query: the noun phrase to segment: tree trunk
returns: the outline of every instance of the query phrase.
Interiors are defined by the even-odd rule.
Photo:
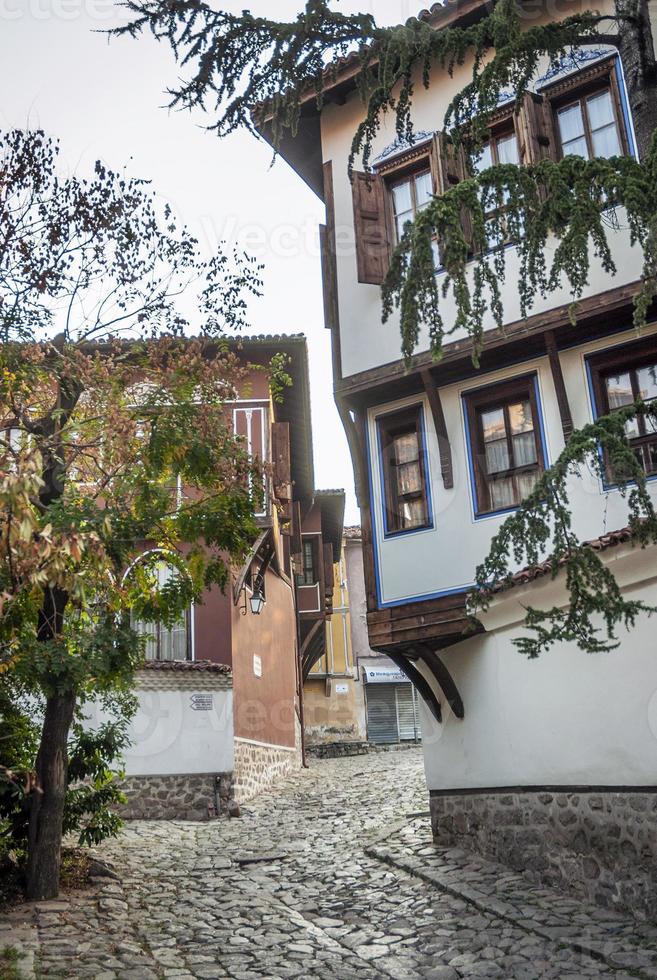
[[[654,45],[647,0],[616,0],[616,11],[619,17],[628,18],[621,23],[619,31],[619,52],[624,71],[640,160],[645,160],[651,147],[653,135],[657,129],[657,68]]]
[[[28,837],[27,896],[32,901],[52,898],[58,895],[65,797],[68,785],[68,738],[76,702],[75,691],[66,691],[47,697],[45,713],[36,765],[36,786],[30,797],[30,811]],[[37,629],[37,638],[42,644],[57,643],[63,633],[65,609],[68,603],[68,593],[58,588],[49,588],[45,591]],[[57,678],[53,678],[53,685],[57,684]]]
[[[31,900],[42,900],[56,897],[59,890],[59,882],[64,806],[68,782],[68,737],[73,717],[76,699],[73,691],[47,698],[40,745],[36,765],[38,790],[33,791],[31,799],[28,845],[27,882],[27,897]]]

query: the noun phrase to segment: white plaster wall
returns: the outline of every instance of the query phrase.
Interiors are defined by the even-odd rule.
[[[138,690],[139,709],[131,724],[131,747],[125,752],[125,768],[127,776],[215,773],[232,772],[234,767],[233,730],[233,694],[231,690],[190,689],[180,690]],[[103,720],[103,712],[96,706],[90,713],[90,724],[93,728]],[[192,704],[209,703],[200,699],[212,698],[211,710],[194,710]]]
[[[589,655],[570,645],[558,645],[535,661],[526,660],[511,643],[521,630],[517,624],[466,641],[440,654],[464,699],[465,718],[461,721],[450,715],[447,705],[444,724],[438,726],[422,702],[422,722],[426,772],[429,790],[553,785],[624,786],[656,785],[657,777],[657,651],[655,639],[657,620],[644,616],[631,633],[621,632],[621,649],[605,654]],[[657,605],[657,586],[654,581],[626,591],[626,595]],[[654,571],[657,575],[657,562],[653,556]]]
[[[429,406],[421,395],[371,408],[368,417],[369,457],[372,485],[372,518],[380,601],[382,605],[463,589],[473,584],[476,566],[488,553],[490,542],[507,515],[500,515],[475,519],[469,471],[462,396],[465,392],[509,378],[535,373],[538,377],[548,464],[554,462],[564,447],[563,434],[548,357],[540,357],[491,373],[480,373],[466,381],[445,387],[440,391],[452,453],[454,472],[454,489],[445,490],[441,476],[438,443]],[[385,538],[377,436],[377,416],[405,405],[423,403],[434,525],[432,529]],[[627,506],[618,490],[605,490],[592,472],[585,468],[570,483],[570,498],[573,509],[575,530],[585,539],[595,538],[605,531],[620,529],[627,524]],[[593,415],[585,369],[585,357],[593,352],[635,340],[637,332],[633,329],[560,353],[562,366],[575,426],[580,427],[593,420]],[[657,335],[657,324],[652,324],[641,335]],[[653,497],[657,501],[657,480],[649,484]]]
[[[364,114],[360,96],[353,92],[344,105],[327,105],[321,116],[323,159],[332,162],[335,200],[336,240],[341,336],[342,373],[344,377],[397,361],[400,357],[399,319],[394,315],[386,325],[382,324],[380,287],[357,283],[352,191],[348,176],[348,162],[353,136]],[[413,119],[415,130],[442,130],[446,110],[451,100],[471,79],[471,66],[456,67],[452,78],[438,68],[434,70],[430,88],[425,90],[418,76],[413,103]],[[630,248],[627,228],[623,227],[610,236],[612,251],[618,267],[618,275],[612,280],[603,271],[594,259],[589,282],[583,293],[584,297],[636,280],[641,264],[639,249]],[[505,322],[512,323],[520,318],[518,288],[518,262],[515,250],[507,249],[507,277],[502,288]],[[394,116],[388,113],[374,142],[374,157],[396,139]],[[571,298],[567,290],[563,288],[553,291],[547,300],[538,299],[534,312],[555,308],[569,302]],[[441,304],[446,330],[453,326],[455,305],[450,295]],[[603,12],[613,6],[609,0],[600,4],[590,4],[584,0],[582,10],[591,6]],[[529,13],[528,28],[543,20],[537,9],[533,8]],[[428,331],[423,330],[417,352],[429,349]],[[494,324],[490,316],[485,329],[493,328]],[[447,340],[459,339],[454,333]]]

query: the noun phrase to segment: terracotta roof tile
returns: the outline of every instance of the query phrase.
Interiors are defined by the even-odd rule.
[[[552,573],[554,564],[550,561],[546,561],[535,566],[523,569],[513,575],[505,581],[497,583],[488,590],[491,593],[500,593],[512,588],[524,585]],[[631,528],[627,527],[606,534],[586,542],[594,551],[601,552],[628,542],[632,540]],[[559,563],[560,567],[565,567],[565,559]]]
[[[232,673],[231,669],[228,665],[206,661],[146,661],[140,669],[152,671],[188,673],[190,672],[218,674],[228,675]]]

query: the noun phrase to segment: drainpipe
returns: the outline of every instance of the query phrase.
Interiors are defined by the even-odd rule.
[[[306,753],[304,711],[303,678],[303,672],[300,653],[301,651],[301,646],[299,642],[300,632],[300,622],[295,585],[293,592],[295,610],[296,632],[296,645],[295,654],[297,681],[298,701],[298,715],[300,727],[301,739],[301,755],[303,768],[308,768]]]

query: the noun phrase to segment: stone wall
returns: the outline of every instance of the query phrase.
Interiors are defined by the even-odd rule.
[[[235,763],[234,774],[234,789],[236,802],[241,803],[253,798],[260,792],[269,788],[279,780],[301,766],[300,746],[289,748],[272,745],[267,745],[236,738],[234,746]]]
[[[162,820],[185,820],[198,821],[207,820],[217,815],[226,814],[233,795],[233,778],[231,773],[216,774],[129,776],[123,781],[122,788],[128,799],[127,804],[120,809],[120,815],[125,819]]]
[[[626,909],[643,918],[657,918],[657,793],[648,791],[534,790],[447,794],[434,791],[431,795],[432,826],[435,840],[439,845],[458,845],[510,866],[534,882],[564,889],[606,907]]]

